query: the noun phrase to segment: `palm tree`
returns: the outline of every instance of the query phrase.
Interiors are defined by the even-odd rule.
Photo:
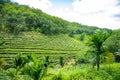
[[[99,70],[100,66],[100,55],[104,52],[103,49],[104,51],[103,44],[106,40],[111,34],[112,33],[109,33],[103,30],[104,31],[100,30],[102,31],[98,30],[96,30],[95,34],[93,34],[89,40],[90,40],[89,45],[91,48],[92,46],[93,51],[95,54],[95,62],[94,62],[97,66],[97,70]],[[94,65],[93,66],[94,68]]]
[[[47,67],[43,65],[45,64],[45,63],[44,59],[43,61],[39,61],[37,57],[34,55],[29,56],[31,57],[31,61],[28,63],[26,63],[21,72],[21,74],[25,75],[29,75],[32,79],[37,80],[42,80],[43,76],[45,75],[47,71]]]

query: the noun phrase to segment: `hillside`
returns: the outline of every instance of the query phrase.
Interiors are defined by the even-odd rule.
[[[10,0],[1,0],[0,3],[0,41],[4,41],[5,43],[4,45],[0,46],[0,52],[1,57],[6,57],[6,56],[6,54],[10,56],[7,56],[8,57],[12,57],[17,53],[29,54],[32,53],[36,54],[40,54],[44,55],[41,53],[47,54],[51,54],[55,53],[55,54],[56,55],[66,54],[69,55],[68,53],[74,53],[73,56],[77,53],[78,53],[85,48],[85,45],[80,41],[80,37],[83,41],[85,35],[89,36],[89,35],[93,34],[96,29],[100,29],[100,28],[93,26],[89,26],[81,24],[74,22],[69,22],[60,18],[53,16],[47,14],[38,9],[27,7],[29,6],[24,5],[20,5],[17,3],[10,2]],[[103,29],[105,30],[110,31],[112,30],[107,29]],[[58,54],[56,54],[56,53],[60,53]],[[69,57],[68,55],[67,57]],[[82,35],[84,36],[81,36]]]
[[[11,59],[18,53],[22,53],[24,55],[33,53],[31,54],[37,54],[38,57],[40,57],[40,59],[44,56],[50,56],[50,60],[54,61],[52,62],[58,62],[56,63],[60,62],[58,61],[60,56],[64,56],[65,57],[65,61],[70,59],[74,57],[77,54],[75,53],[80,53],[80,50],[83,49],[84,45],[83,43],[75,39],[70,37],[67,35],[62,34],[55,36],[57,35],[53,36],[47,36],[41,33],[37,32],[23,32],[18,35],[17,36],[13,34],[4,33],[0,33],[0,39],[1,41],[5,41],[5,43],[1,46],[0,47],[0,58],[4,58],[7,63],[4,67],[6,68],[9,67],[12,61]]]
[[[47,14],[38,9],[27,7],[29,6],[24,5],[20,5],[17,3],[13,3],[9,1],[11,0],[2,0],[2,2],[0,2],[0,31],[7,32],[7,33],[11,33],[18,34],[23,31],[35,31],[40,32],[46,35],[49,35],[62,34],[60,33],[65,34],[69,34],[71,35],[84,33],[84,32],[89,35],[93,33],[96,29],[100,29],[94,26],[89,26],[73,22],[69,22],[60,18],[53,16]],[[106,30],[108,30],[107,28]]]

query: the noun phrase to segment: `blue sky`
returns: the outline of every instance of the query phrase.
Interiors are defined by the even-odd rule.
[[[62,7],[69,6],[70,7],[72,2],[74,1],[72,0],[50,0],[55,7],[59,7],[57,6]]]
[[[52,15],[59,17],[71,22],[76,22],[87,25],[92,26],[97,26],[103,28],[115,29],[119,29],[120,27],[120,0],[13,0],[11,1],[16,2],[20,4],[28,5],[28,6],[40,9],[44,12],[49,14]]]

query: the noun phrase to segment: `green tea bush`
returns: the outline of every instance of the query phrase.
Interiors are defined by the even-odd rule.
[[[111,75],[109,75],[106,71],[102,70],[97,71],[95,70],[88,70],[85,78],[88,80],[91,80],[89,79],[94,80],[113,80]]]
[[[0,68],[5,62],[6,61],[2,58],[0,58]]]
[[[62,68],[64,65],[64,60],[62,56],[60,56],[60,62],[59,62]]]
[[[44,66],[47,67],[48,67],[50,63],[49,60],[49,56],[45,56],[45,62]]]

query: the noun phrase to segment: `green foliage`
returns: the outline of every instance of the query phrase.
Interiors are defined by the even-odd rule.
[[[85,33],[82,33],[80,37],[80,41],[83,41],[85,37]]]
[[[119,64],[111,64],[110,71],[109,68],[108,69],[107,65],[103,64],[102,63],[101,68],[99,71],[92,69],[91,68],[89,65],[82,65],[72,66],[68,66],[61,68],[57,69],[59,68],[56,69],[56,68],[49,71],[49,75],[43,78],[43,80],[119,80],[119,71],[120,73],[119,69],[120,71],[119,66]]]
[[[4,4],[8,2],[10,2],[10,0],[0,0],[0,4]]]
[[[5,62],[6,61],[2,58],[0,58],[0,68]]]
[[[113,33],[110,38],[106,41],[106,45],[108,46],[108,50],[112,53],[113,53],[114,57],[115,55],[115,60],[116,62],[120,62],[120,49],[119,51],[120,47],[120,34],[119,36],[120,32],[120,29],[116,30],[114,30]]]
[[[24,5],[20,5],[17,3],[9,3],[8,4],[9,0],[1,0],[1,4],[3,2],[7,4],[1,5],[0,4],[1,8],[0,11],[1,9],[0,17],[1,21],[0,26],[4,25],[6,29],[5,28],[6,32],[10,32],[15,34],[19,34],[22,31],[34,31],[36,30],[41,32],[47,35],[54,35],[59,34],[63,33],[61,34],[66,34],[66,33],[70,35],[71,36],[75,36],[73,35],[78,34],[85,33],[89,35],[93,34],[96,29],[98,29],[97,27],[91,26],[90,27],[86,25],[82,25],[74,22],[72,23],[57,17],[51,16],[42,12],[41,10],[32,8],[29,7]]]
[[[63,78],[61,73],[59,71],[59,73],[54,75],[52,78],[52,80],[64,80],[64,78]]]
[[[89,79],[94,80],[113,80],[111,75],[108,75],[110,74],[103,70],[98,71],[94,70],[88,70],[86,75],[86,79],[89,80]]]
[[[45,63],[41,61],[41,62],[34,58],[33,61],[30,62],[26,64],[24,68],[22,70],[22,74],[24,75],[28,75],[35,80],[41,80],[46,73],[46,69],[47,70],[45,66],[44,68],[44,65]]]
[[[112,80],[119,80],[120,78],[120,68],[119,63],[117,64],[113,63],[115,64],[108,64],[103,66],[105,67],[101,68],[108,73],[108,74],[112,76]]]
[[[24,24],[24,19],[18,15],[14,15],[16,14],[9,16],[5,16],[6,26],[8,27],[9,31],[15,34],[19,34],[23,29],[23,27],[25,23]]]
[[[54,36],[47,36],[43,34],[41,34],[37,32],[23,32],[25,33],[21,33],[20,35],[15,36],[11,34],[6,33],[2,33],[1,32],[0,37],[3,38],[3,41],[6,41],[6,47],[2,46],[1,53],[3,52],[6,53],[75,53],[79,51],[81,47],[82,43],[75,39],[63,34]]]
[[[7,31],[12,33],[17,34],[22,31],[27,29],[26,28],[26,26],[28,30],[31,31],[35,31],[37,29],[38,31],[41,30],[41,32],[47,35],[50,35],[62,33],[66,33],[66,26],[68,22],[60,18],[59,18],[52,16],[49,15],[42,12],[41,10],[30,8],[28,6],[20,5],[16,4],[18,3],[6,3],[4,6],[0,5],[2,6],[0,15],[1,23],[0,25],[4,25],[7,29]]]
[[[88,59],[85,58],[85,57],[81,57],[76,60],[76,64],[85,64],[89,63]]]
[[[101,65],[101,69],[98,71],[94,69],[91,69],[91,66],[88,64],[81,65],[83,64],[81,64],[76,66],[68,65],[70,66],[65,66],[61,68],[60,67],[58,68],[59,67],[51,68],[46,68],[44,65],[47,60],[48,62],[48,57],[46,57],[46,60],[43,60],[39,61],[37,57],[38,56],[32,55],[26,55],[28,56],[23,56],[30,60],[30,62],[26,62],[25,66],[20,69],[16,68],[10,68],[6,70],[5,69],[5,73],[3,72],[1,72],[5,74],[6,75],[1,75],[0,73],[0,79],[2,80],[3,78],[3,80],[7,78],[7,80],[9,79],[10,80],[82,80],[80,79],[85,80],[92,80],[90,79],[95,80],[119,80],[120,76],[120,68],[119,63],[107,64],[103,64]]]
[[[106,62],[111,63],[113,63],[115,60],[115,56],[111,53],[107,53],[106,56]]]
[[[64,65],[64,60],[62,56],[60,56],[60,62],[59,62],[62,68]]]
[[[96,33],[91,36],[89,46],[90,46],[92,51],[95,55],[95,59],[96,59],[93,65],[93,68],[96,64],[97,66],[98,71],[99,70],[100,58],[100,56],[103,52],[104,54],[104,51],[103,44],[106,40],[111,34],[112,33],[108,33],[103,30],[103,31],[98,30],[95,32]]]
[[[17,79],[24,80],[40,80],[44,79],[49,80],[119,80],[120,78],[119,76],[120,72],[119,67],[115,68],[113,68],[117,66],[112,66],[112,68],[106,69],[106,67],[101,69],[101,70],[97,71],[93,69],[90,68],[88,64],[82,64],[79,66],[64,66],[64,62],[66,58],[70,59],[71,55],[73,55],[72,58],[77,53],[82,55],[86,53],[86,49],[85,45],[83,48],[83,42],[85,38],[85,35],[89,36],[89,35],[93,34],[91,38],[90,46],[91,51],[89,52],[95,53],[95,58],[97,62],[98,67],[99,67],[101,54],[105,52],[104,45],[104,43],[110,35],[103,31],[106,31],[110,32],[112,30],[104,29],[99,29],[102,30],[101,32],[99,31],[94,34],[95,30],[98,29],[97,27],[78,24],[79,23],[72,23],[64,20],[44,13],[40,10],[32,8],[28,8],[30,7],[24,5],[20,5],[16,3],[9,3],[8,4],[9,0],[1,0],[0,3],[4,3],[5,4],[0,4],[0,33],[0,39],[3,38],[6,44],[4,45],[3,44],[4,42],[0,42],[1,47],[0,45],[0,56],[5,58],[7,57],[8,61],[10,61],[9,59],[13,57],[14,57],[14,53],[22,53],[24,54],[19,54],[14,58],[14,62],[13,62],[15,67],[3,71],[6,71],[6,75],[8,79],[15,80],[19,80]],[[112,36],[110,40],[111,40],[108,44],[108,50],[112,53],[108,54],[107,55],[107,62],[111,63],[112,62],[114,61],[114,56],[111,54],[113,53],[115,56],[116,61],[120,62],[119,53],[119,38],[119,31],[116,31]],[[38,55],[36,56],[39,56],[44,55],[42,56],[48,55],[52,56],[53,60],[58,60],[62,68],[58,68],[54,65],[52,65],[56,67],[51,68],[47,67],[49,64],[49,56],[46,56],[44,60],[39,59],[34,55],[29,55],[25,56],[25,53],[34,53]],[[78,57],[77,60],[80,63],[87,63],[88,59],[85,57]],[[18,34],[16,35],[18,36],[11,35],[10,33]],[[0,65],[2,65],[2,60],[0,60]],[[77,37],[76,39],[76,35],[78,36],[79,34],[79,38]],[[66,53],[70,53],[70,56],[69,54],[67,55]],[[62,55],[66,56],[62,58]],[[22,32],[22,31],[26,31],[27,32]],[[28,32],[28,31],[32,31],[33,32]],[[39,54],[39,53],[43,53],[44,54]],[[9,34],[5,33],[9,32]],[[6,55],[5,53],[7,53],[7,56]]]
[[[73,37],[74,35],[78,34],[87,33],[85,34],[89,35],[93,34],[96,29],[99,29],[97,27],[84,25],[78,23],[72,22],[73,23],[69,23],[67,26],[67,30],[69,33],[69,35]]]
[[[46,68],[44,64],[47,62],[43,60],[39,61],[37,57],[34,55],[30,55],[22,56],[22,54],[17,54],[14,60],[14,64],[17,66],[14,68],[10,68],[6,70],[6,77],[10,79],[11,80],[18,80],[19,77],[19,80],[24,80],[22,79],[28,80],[24,78],[26,77],[24,76],[29,77],[27,78],[31,80],[30,77],[34,80],[42,80],[43,76],[45,75],[47,71],[47,66]]]
[[[17,69],[13,68],[9,68],[6,72],[6,74],[10,80],[17,80],[19,77],[19,80],[20,80],[19,73],[19,71]]]
[[[70,32],[69,35],[70,37],[74,37],[74,36],[73,32]]]
[[[8,80],[6,78],[5,71],[1,69],[0,70],[0,80]]]
[[[50,63],[49,58],[49,56],[45,56],[45,62],[44,66],[47,67],[48,67]]]
[[[4,44],[6,42],[4,41],[0,41],[0,46]]]
[[[114,52],[115,58],[115,60],[116,62],[120,62],[120,52],[116,52],[115,54]]]
[[[16,68],[19,67],[17,68],[22,67],[24,66],[24,60],[21,53],[19,54],[17,54],[13,60],[13,62]]]

